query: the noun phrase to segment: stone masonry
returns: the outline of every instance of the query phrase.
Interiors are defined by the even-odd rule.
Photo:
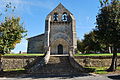
[[[36,61],[40,62],[43,58],[43,56],[3,56],[1,60],[2,62],[2,67],[4,70],[9,69],[20,69],[25,67],[26,68],[25,66],[28,65],[28,67],[30,68],[30,64],[29,66],[28,64],[30,63],[31,65],[31,62],[36,64],[38,62]],[[111,60],[112,56],[98,56],[100,57],[96,56],[76,56],[75,59],[78,63],[85,67],[109,67],[112,59]],[[120,66],[120,56],[118,56],[117,65]],[[55,58],[53,61],[55,61],[56,64],[59,63],[59,60]],[[62,61],[62,59],[61,59],[61,62],[69,61],[67,60]],[[40,60],[36,60],[38,57]],[[65,56],[61,56],[61,58],[64,57]],[[88,60],[89,63],[87,63]],[[85,61],[86,59],[86,63]],[[50,61],[51,63],[51,60]]]
[[[50,47],[50,53],[53,54],[68,54],[70,50],[71,51],[74,53],[76,48],[77,48],[76,30],[76,28],[75,19],[73,15],[70,11],[69,11],[60,3],[52,12],[50,12],[46,18],[45,23],[45,33],[34,37],[28,38],[28,51],[26,52],[31,53],[45,53]]]

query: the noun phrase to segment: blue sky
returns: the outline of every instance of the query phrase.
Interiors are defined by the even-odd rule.
[[[100,6],[99,0],[0,0],[0,11],[4,12],[3,11],[5,4],[5,3],[10,2],[14,5],[16,6],[15,13],[14,11],[14,15],[22,17],[21,18],[21,22],[25,23],[24,24],[24,26],[28,32],[26,33],[28,34],[26,38],[27,38],[38,35],[42,33],[44,33],[45,23],[45,19],[48,14],[60,3],[61,3],[75,16],[76,20],[76,24],[77,36],[79,39],[83,39],[84,34],[87,33],[88,33],[95,27],[96,17],[97,14]],[[27,40],[25,39],[23,39],[21,43],[17,44],[15,49],[12,51],[18,53],[19,51],[26,52],[27,50]],[[3,16],[7,16],[12,14],[12,11],[11,13],[5,14],[5,12]]]

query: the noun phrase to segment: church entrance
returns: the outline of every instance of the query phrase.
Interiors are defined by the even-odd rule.
[[[50,48],[50,53],[53,54],[59,55],[60,54],[68,54],[69,50],[69,46],[67,42],[66,40],[65,42],[65,40],[61,38],[62,39],[58,39],[54,41],[52,41]]]
[[[58,47],[58,54],[63,54],[63,45],[59,44]]]

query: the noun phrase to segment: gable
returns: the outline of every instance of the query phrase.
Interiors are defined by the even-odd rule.
[[[51,11],[48,15],[51,15],[55,13],[55,12],[58,13],[64,13],[65,12],[69,14],[73,14],[68,10],[60,3],[56,8]]]

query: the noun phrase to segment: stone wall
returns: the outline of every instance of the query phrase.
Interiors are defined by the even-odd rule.
[[[44,53],[44,42],[45,38],[44,34],[43,34],[29,38],[28,39],[28,48],[27,53]]]
[[[80,64],[85,67],[109,67],[111,65],[112,57],[113,56],[75,56],[75,60]],[[118,58],[117,65],[120,66],[120,56],[118,56]]]
[[[72,26],[71,22],[51,22],[51,23],[50,27],[51,25],[50,32],[51,30],[50,35],[50,40],[51,42],[59,38],[62,38],[69,42],[73,41],[71,40],[72,38],[72,29],[71,24]],[[71,43],[71,45],[72,45],[72,44]]]
[[[40,56],[3,56],[1,60],[2,60],[2,67],[4,70],[7,69],[18,69],[22,68],[26,66],[38,58],[44,58]]]
[[[71,22],[51,22],[51,23],[50,27],[51,25],[50,32],[51,30],[50,35],[50,41],[51,47],[50,45],[51,49],[51,53],[53,54],[57,54],[58,52],[58,45],[62,45],[63,47],[63,54],[67,54],[66,53],[68,54],[70,45],[72,45],[72,34],[71,30],[72,32],[71,27]]]
[[[34,60],[37,60],[39,58],[40,61],[43,57],[44,56],[3,56],[2,59],[2,67],[4,70],[7,69],[18,69],[22,68],[26,66],[32,62],[36,63],[39,62]],[[75,59],[79,64],[85,67],[109,67],[111,63],[112,56],[76,56]],[[120,56],[118,56],[118,61],[117,63],[120,67]]]

